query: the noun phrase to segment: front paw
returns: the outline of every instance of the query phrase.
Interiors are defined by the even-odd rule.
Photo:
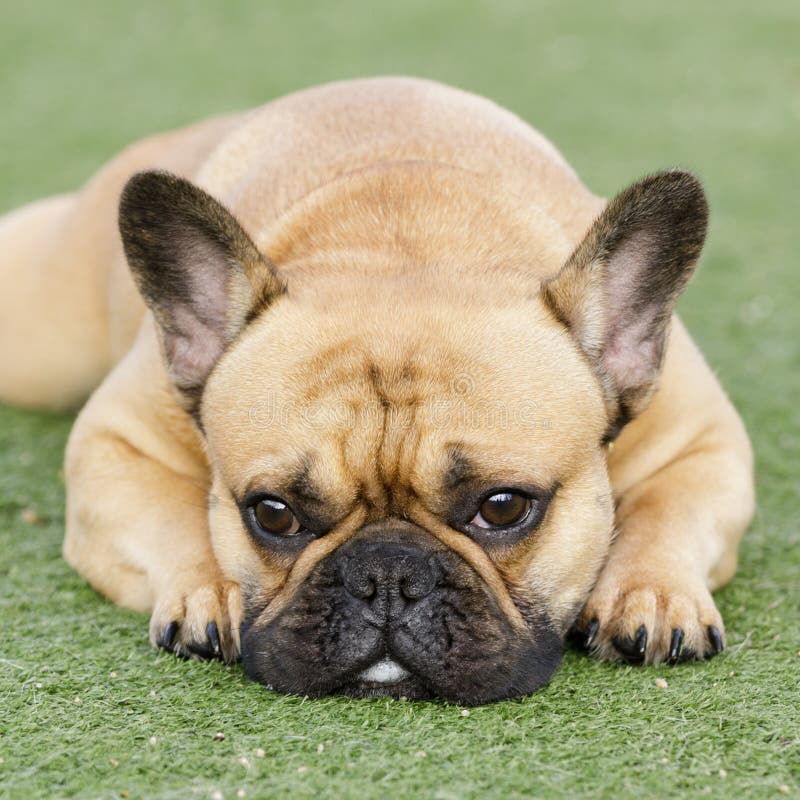
[[[239,632],[242,619],[242,605],[239,584],[227,581],[217,580],[195,587],[173,588],[158,597],[150,622],[150,640],[154,647],[161,647],[178,655],[203,659],[219,658],[227,663],[236,662],[240,653],[240,639]]]
[[[653,664],[665,661],[670,663],[712,657],[725,649],[725,634],[722,619],[708,590],[701,579],[686,574],[656,575],[642,577],[602,575],[575,624],[575,630],[580,641],[598,658],[614,661],[623,660],[633,663]]]

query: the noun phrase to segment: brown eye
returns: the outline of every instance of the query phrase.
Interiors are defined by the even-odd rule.
[[[266,533],[279,536],[295,536],[300,530],[300,524],[296,517],[287,504],[275,498],[265,498],[258,501],[253,507],[254,516],[260,528]]]
[[[521,494],[510,492],[500,492],[489,497],[482,502],[478,512],[472,521],[473,524],[483,528],[501,528],[513,526],[521,522],[529,515],[531,508],[531,499]]]

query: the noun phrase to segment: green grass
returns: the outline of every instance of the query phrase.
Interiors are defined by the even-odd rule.
[[[550,686],[529,699],[462,711],[446,705],[333,699],[310,701],[279,696],[246,681],[240,667],[181,662],[148,648],[145,617],[119,610],[95,595],[60,561],[64,491],[59,469],[70,420],[0,408],[0,797],[179,798],[225,796],[313,798],[632,797],[670,796],[767,797],[800,792],[800,572],[800,362],[798,190],[800,167],[800,12],[796,0],[647,3],[636,0],[605,2],[418,0],[379,5],[353,2],[119,3],[0,2],[0,210],[77,185],[118,148],[143,134],[224,110],[251,106],[301,86],[336,78],[381,73],[411,73],[438,78],[491,96],[521,114],[553,138],[592,188],[607,194],[650,169],[677,164],[692,167],[706,180],[713,208],[712,230],[699,274],[681,304],[682,315],[747,421],[757,453],[759,512],[742,548],[740,574],[717,598],[727,624],[731,647],[710,663],[648,669],[608,666],[571,653]],[[34,509],[43,520],[32,524],[25,509]]]

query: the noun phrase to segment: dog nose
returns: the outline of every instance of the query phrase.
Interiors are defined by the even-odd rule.
[[[343,583],[350,595],[370,605],[385,597],[398,598],[408,601],[417,601],[430,594],[436,584],[435,568],[430,556],[415,546],[402,543],[386,542],[365,542],[353,548],[347,553],[343,567]]]

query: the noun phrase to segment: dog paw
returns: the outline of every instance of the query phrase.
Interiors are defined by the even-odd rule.
[[[665,576],[647,581],[600,579],[574,626],[575,637],[598,658],[614,661],[624,660],[631,663],[653,664],[665,661],[672,663],[711,657],[721,652],[725,645],[725,634],[722,619],[703,580],[682,576]]]
[[[227,663],[236,662],[240,653],[240,627],[242,619],[242,605],[239,584],[227,581],[216,581],[185,591],[173,591],[158,598],[150,622],[150,640],[154,647],[161,647],[180,656],[207,659],[219,658]]]

